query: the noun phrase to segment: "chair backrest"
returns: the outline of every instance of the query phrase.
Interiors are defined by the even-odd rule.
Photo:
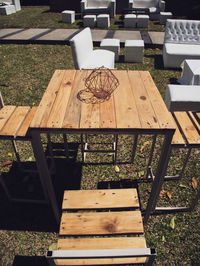
[[[98,7],[104,8],[108,8],[110,4],[111,0],[87,0],[87,2],[86,6],[88,7],[95,8],[100,8]]]
[[[75,67],[77,69],[81,69],[81,66],[85,61],[88,56],[93,50],[93,45],[91,31],[89,27],[87,27],[79,33],[74,36],[70,41],[71,49]]]
[[[200,21],[190,20],[182,20],[168,19],[166,25],[165,35],[164,40],[165,43],[169,43],[186,44],[200,44]]]
[[[158,0],[133,0],[133,8],[146,8],[157,7],[159,2]]]

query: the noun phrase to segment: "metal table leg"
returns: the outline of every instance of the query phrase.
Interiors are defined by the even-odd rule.
[[[34,154],[36,161],[37,166],[39,173],[41,182],[45,195],[48,199],[50,203],[53,210],[53,212],[55,216],[56,221],[59,225],[60,219],[60,214],[57,201],[54,190],[50,174],[48,168],[46,159],[44,153],[39,132],[35,132],[33,130],[31,134],[32,136],[32,146]]]
[[[144,223],[147,223],[148,220],[150,215],[155,209],[156,205],[164,179],[167,168],[168,163],[169,159],[171,143],[173,135],[173,132],[166,135],[164,141],[161,154],[158,165],[155,177],[152,185],[152,189],[150,195],[144,217]]]

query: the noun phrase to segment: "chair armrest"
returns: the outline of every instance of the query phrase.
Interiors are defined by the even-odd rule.
[[[110,14],[111,18],[114,18],[116,14],[116,0],[111,0],[110,3]]]
[[[133,0],[129,0],[128,7],[128,8],[132,8],[133,6]]]
[[[165,1],[164,0],[160,0],[159,3],[159,7],[161,12],[165,11]]]
[[[86,8],[86,1],[88,0],[81,0],[80,5],[81,3],[81,12],[82,18],[84,16],[84,12]]]

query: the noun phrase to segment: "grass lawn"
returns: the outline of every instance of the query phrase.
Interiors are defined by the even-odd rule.
[[[0,44],[0,62],[1,66],[0,77],[0,89],[3,95],[5,104],[18,105],[38,105],[42,96],[55,69],[73,69],[73,64],[70,47],[57,45],[28,45]],[[39,265],[40,256],[44,255],[49,246],[57,240],[57,230],[50,211],[44,207],[26,204],[9,204],[0,185],[0,211],[1,215],[0,224],[0,265],[4,266],[11,265],[15,262],[21,260],[17,265],[30,265],[27,260],[33,256],[37,256],[38,262],[34,265]],[[155,247],[157,251],[156,265],[200,265],[200,226],[200,206],[199,203],[195,210],[189,213],[180,213],[150,217],[149,222],[145,227],[147,243],[149,247]],[[119,165],[120,173],[115,172],[114,165],[90,165],[84,166],[80,165],[80,148],[78,152],[76,161],[68,165],[66,172],[60,174],[64,176],[73,176],[74,180],[69,180],[67,188],[77,185],[79,180],[75,180],[76,176],[80,177],[79,188],[84,189],[97,189],[99,182],[115,182],[134,179],[145,175],[148,153],[151,145],[146,145],[142,153],[140,149],[149,138],[141,136],[139,143],[134,164]],[[170,206],[176,204],[178,206],[188,204],[195,195],[196,191],[192,186],[192,178],[195,177],[199,185],[200,175],[199,150],[193,150],[192,155],[182,181],[164,183],[159,201],[160,205]],[[175,82],[180,76],[180,70],[163,70],[162,51],[158,49],[145,49],[144,63],[133,64],[120,62],[116,64],[116,69],[149,70],[162,96],[164,96],[166,85]],[[60,28],[65,25],[59,22],[61,15],[49,13],[46,7],[25,7],[22,11],[7,17],[0,17],[0,24],[4,27],[56,27]],[[16,180],[8,180],[12,190],[16,192],[18,183],[23,186],[27,185],[30,194],[36,191],[39,195],[39,189],[33,176],[16,174],[17,170],[13,169]],[[0,141],[0,164],[6,161],[16,160],[11,145],[8,141]],[[131,136],[121,136],[119,142],[119,159],[123,160],[129,155],[132,142]],[[170,163],[168,172],[175,174],[179,172],[185,151],[173,151],[173,159]],[[23,159],[31,163],[34,159],[29,144],[19,143],[19,150]],[[139,187],[142,204],[145,204],[149,191],[149,185],[142,183]],[[13,170],[11,166],[1,166],[0,171],[7,172]],[[80,142],[79,137],[71,135],[69,141]],[[175,217],[175,226],[173,230],[170,226],[171,217]],[[23,12],[30,12],[30,20],[26,19],[22,16]],[[41,10],[46,17],[41,22]],[[171,200],[167,195],[168,191],[172,195]],[[155,149],[159,150],[159,144]],[[33,26],[30,22],[35,21]],[[51,22],[53,15],[55,19]],[[24,192],[22,186],[20,191]]]

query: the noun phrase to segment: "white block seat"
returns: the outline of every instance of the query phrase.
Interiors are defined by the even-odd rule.
[[[97,17],[97,27],[100,28],[106,28],[110,27],[110,18],[109,14],[99,14]]]
[[[171,19],[172,17],[172,12],[160,12],[160,15],[159,20],[160,24],[161,24],[165,25],[167,20],[167,19]]]
[[[100,48],[103,49],[111,51],[115,53],[115,61],[118,61],[119,60],[120,46],[120,40],[118,39],[111,39],[107,38],[109,39],[103,39],[100,44]]]
[[[9,15],[17,12],[16,11],[15,5],[9,4],[8,5],[2,6],[0,6],[0,15]]]
[[[165,98],[165,102],[168,109],[168,110],[172,112],[177,111],[199,111],[200,109],[200,86],[188,85],[167,85]]]
[[[75,21],[75,11],[71,10],[65,10],[61,12],[62,16],[62,22],[70,24],[73,24]]]
[[[75,69],[91,69],[98,68],[103,66],[110,69],[114,69],[114,63],[115,55],[113,52],[106,50],[99,49],[95,50],[93,50],[93,43],[92,38],[91,31],[89,27],[88,27],[83,30],[74,36],[70,41],[71,49],[75,67]]]
[[[134,14],[126,14],[124,17],[124,27],[127,28],[136,28],[137,24],[137,16]]]
[[[93,28],[96,26],[96,15],[86,15],[83,17],[83,21],[84,27],[88,27]]]
[[[143,61],[144,49],[144,41],[142,40],[126,40],[125,43],[125,62],[141,62]]]
[[[47,252],[47,259],[49,259],[50,265],[124,265],[129,264],[144,265],[152,265],[156,255],[155,250],[147,248],[141,212],[139,209],[139,203],[137,191],[134,187],[133,189],[108,189],[65,191],[62,206],[62,215],[57,246],[58,250],[51,252]],[[79,257],[72,257],[72,253],[77,254]],[[59,260],[55,258],[60,254]],[[70,235],[70,239],[65,237]]]
[[[148,28],[149,19],[149,15],[137,15],[137,27],[140,28]]]

